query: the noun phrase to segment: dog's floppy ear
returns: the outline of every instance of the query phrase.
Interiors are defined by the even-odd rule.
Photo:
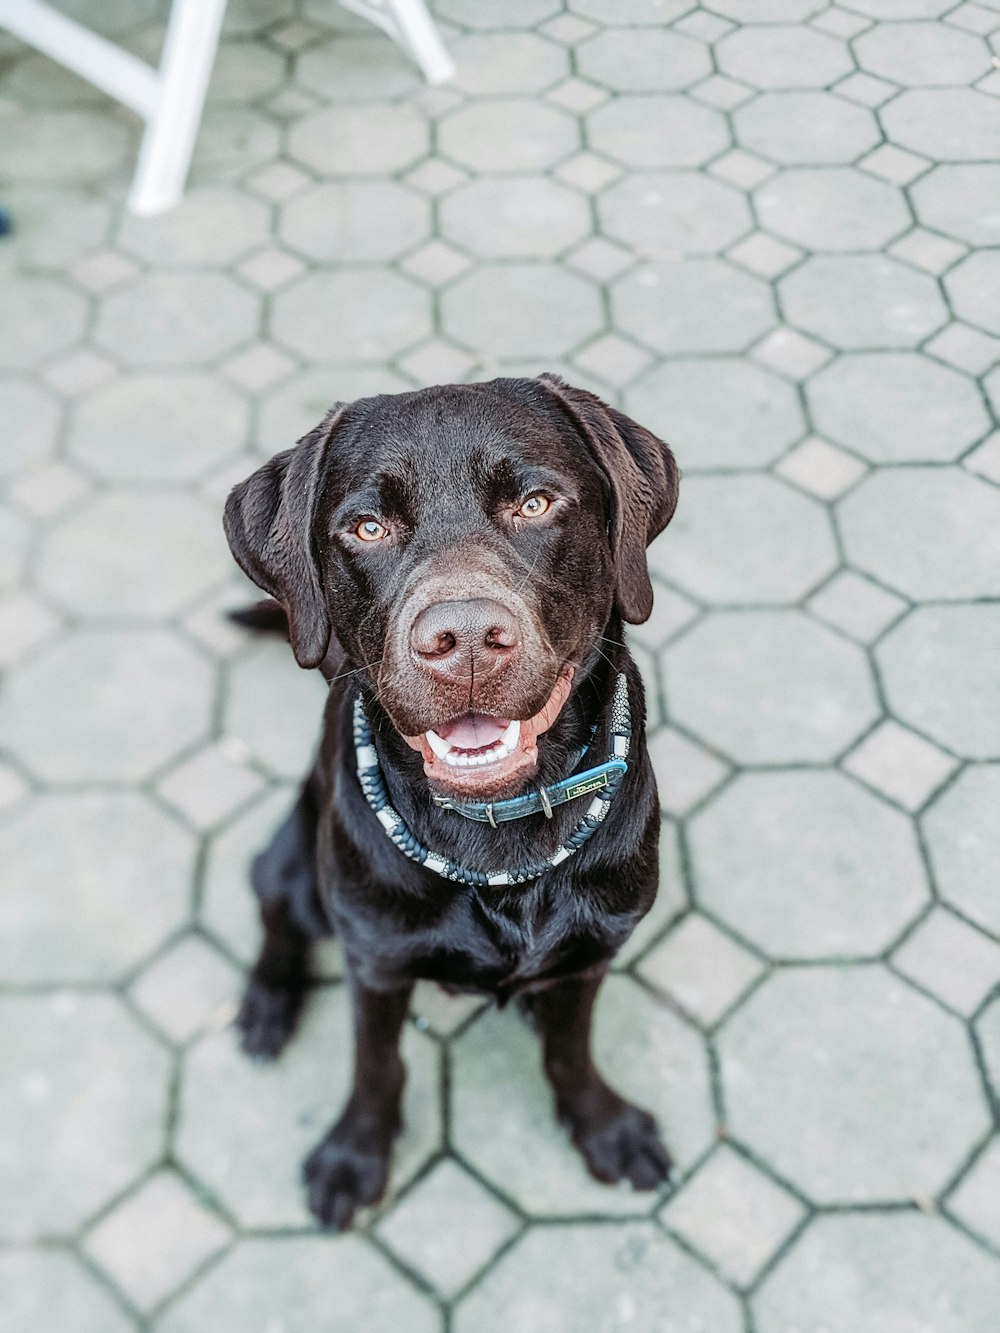
[[[573,422],[610,485],[613,502],[610,535],[616,567],[616,602],[624,621],[637,624],[647,620],[652,610],[653,594],[647,567],[646,547],[668,524],[676,508],[680,476],[671,448],[653,434],[588,391],[572,387],[555,375],[544,373],[538,379],[556,397]]]
[[[278,454],[230,492],[225,508],[224,525],[229,545],[237,562],[254,583],[280,602],[288,616],[290,642],[298,664],[306,669],[318,666],[327,653],[332,632],[313,541],[313,525],[321,466],[344,411],[344,404],[335,404],[319,426],[302,438],[296,447]]]

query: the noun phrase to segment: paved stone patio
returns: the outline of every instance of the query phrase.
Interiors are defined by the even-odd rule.
[[[459,67],[453,84],[428,91],[389,41],[327,0],[232,0],[187,199],[156,222],[123,215],[137,124],[83,84],[0,34],[0,194],[18,228],[0,247],[0,1069],[0,1332],[5,1333],[437,1333],[997,1333],[1000,1318],[1000,432],[1000,0],[436,0],[436,12]],[[679,1165],[677,1188],[658,1197],[599,1187],[553,1124],[534,1039],[516,1018],[420,988],[406,1038],[408,1123],[387,1202],[346,1238],[313,1231],[297,1183],[299,1160],[335,1113],[348,1077],[348,1014],[334,945],[302,1032],[275,1068],[239,1056],[228,1023],[258,933],[245,865],[283,813],[311,752],[324,691],[277,642],[251,642],[220,615],[247,595],[221,538],[220,505],[230,485],[303,432],[335,398],[544,368],[595,389],[671,439],[686,473],[678,518],[650,555],[659,592],[653,620],[631,635],[650,687],[651,740],[665,807],[662,895],[603,991],[595,1044],[612,1079],[658,1114]],[[160,0],[65,0],[138,51],[154,53],[161,34]]]

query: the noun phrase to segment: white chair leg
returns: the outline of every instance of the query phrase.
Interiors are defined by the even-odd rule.
[[[340,0],[343,7],[357,14],[380,27],[399,44],[405,48],[421,69],[428,84],[439,84],[452,77],[456,68],[444,45],[423,0]]]
[[[147,123],[128,203],[131,212],[145,216],[159,213],[177,204],[183,192],[217,48],[226,0],[173,0],[158,77],[159,89],[156,108]]]

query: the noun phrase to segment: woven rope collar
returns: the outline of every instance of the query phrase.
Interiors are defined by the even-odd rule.
[[[618,673],[612,709],[610,745],[611,755],[607,763],[544,789],[545,797],[535,793],[520,814],[549,813],[544,806],[562,803],[596,791],[586,813],[567,840],[547,859],[519,868],[484,872],[471,870],[434,853],[418,841],[388,799],[371,728],[359,695],[355,698],[353,725],[358,780],[365,798],[391,841],[407,858],[449,880],[481,888],[519,884],[532,881],[569,858],[590,839],[603,822],[626,773],[632,730],[626,678]],[[504,805],[515,805],[526,801],[523,797],[491,806],[494,812]]]

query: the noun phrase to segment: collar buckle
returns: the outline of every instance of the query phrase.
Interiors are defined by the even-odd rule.
[[[553,807],[547,789],[543,786],[539,786],[537,790],[544,815],[547,820],[553,819]]]

